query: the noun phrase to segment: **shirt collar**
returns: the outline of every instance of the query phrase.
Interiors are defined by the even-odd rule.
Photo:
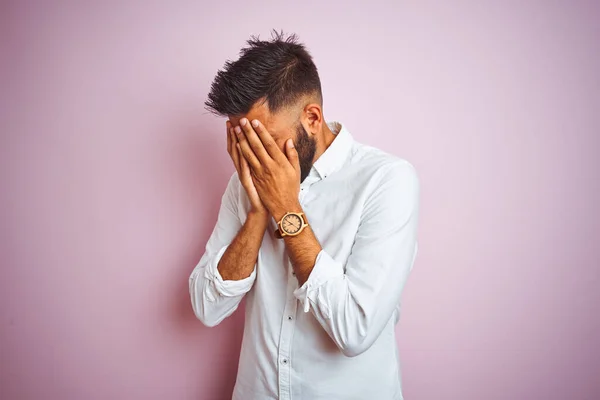
[[[314,163],[313,168],[317,172],[322,180],[340,168],[346,159],[348,154],[351,149],[353,142],[353,137],[343,124],[337,121],[331,121],[326,124],[335,135],[335,137],[333,141]]]

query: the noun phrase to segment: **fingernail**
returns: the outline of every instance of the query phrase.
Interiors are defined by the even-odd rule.
[[[237,125],[234,129],[237,134],[240,134],[241,132],[241,128],[238,126]]]
[[[253,120],[252,123],[253,127],[258,127],[259,125],[259,121],[257,120]]]
[[[243,126],[245,126],[246,122],[247,124],[247,120],[246,118],[242,118],[240,121],[240,125]]]

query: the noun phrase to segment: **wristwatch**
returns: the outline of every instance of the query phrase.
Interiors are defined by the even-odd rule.
[[[277,222],[278,227],[275,231],[275,237],[280,239],[286,236],[295,236],[301,233],[303,229],[309,225],[303,212],[288,212],[283,216],[279,222]]]

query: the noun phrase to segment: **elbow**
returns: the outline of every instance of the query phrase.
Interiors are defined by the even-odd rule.
[[[368,323],[367,319],[357,321],[357,324],[350,327],[343,331],[338,331],[335,342],[336,342],[341,352],[347,357],[356,357],[368,351],[374,344],[382,332],[374,326],[372,321]]]
[[[221,320],[219,319],[209,318],[203,317],[205,318],[198,318],[202,323],[205,326],[210,328],[215,327],[220,324]]]
[[[338,333],[336,342],[342,353],[348,357],[356,357],[366,352],[377,342],[382,338],[382,333],[387,329],[392,329],[391,340],[395,341],[395,336],[393,333],[393,319],[390,320],[392,324],[382,328],[371,318],[359,321],[358,324],[347,330]],[[389,340],[390,336],[386,334],[383,339],[386,343]],[[393,315],[391,318],[395,318]]]
[[[214,327],[218,325],[222,322],[223,318],[219,318],[219,316],[209,312],[207,313],[205,308],[193,300],[192,301],[192,306],[195,316],[201,323],[207,327]]]
[[[224,318],[214,311],[217,311],[207,303],[206,297],[202,291],[196,291],[195,288],[196,282],[192,279],[190,286],[190,295],[191,303],[194,314],[197,319],[201,321],[204,326],[209,327],[214,327],[218,325]]]
[[[345,335],[338,335],[336,342],[341,352],[347,357],[356,357],[364,353],[372,346],[374,341],[368,330],[364,326],[351,333],[347,331]]]
[[[190,294],[192,306],[196,318],[202,322],[206,327],[214,327],[218,325],[235,311],[244,295],[250,288],[226,288],[222,290],[209,278],[201,274],[195,274],[190,279]]]
[[[364,340],[356,340],[341,344],[339,347],[342,353],[347,357],[356,357],[362,354],[368,350],[371,346]]]

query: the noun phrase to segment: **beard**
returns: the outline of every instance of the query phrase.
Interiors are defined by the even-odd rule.
[[[316,151],[316,139],[310,137],[308,133],[300,122],[298,122],[296,137],[293,143],[298,154],[301,172],[300,182],[303,182],[308,175],[312,167],[314,158]]]

